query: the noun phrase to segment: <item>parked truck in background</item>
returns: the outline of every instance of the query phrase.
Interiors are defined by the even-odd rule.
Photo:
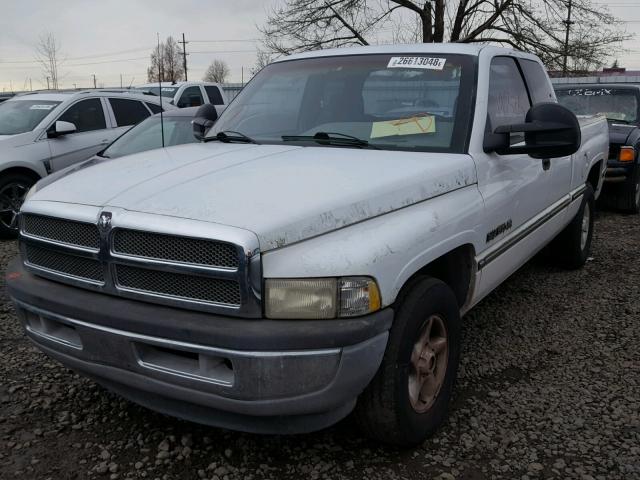
[[[640,213],[640,85],[602,84],[565,84],[555,86],[559,102],[578,115],[588,115],[601,114],[606,116],[609,126],[610,145],[604,184],[604,200],[611,206],[630,213]]]
[[[454,386],[461,348],[461,317],[548,243],[558,263],[572,269],[585,264],[592,241],[594,196],[600,191],[608,147],[607,120],[598,116],[579,119],[559,104],[540,60],[533,55],[484,45],[422,44],[352,48],[305,53],[281,59],[260,71],[206,134],[207,143],[185,145],[108,160],[30,190],[20,217],[20,257],[8,266],[7,284],[28,337],[45,353],[137,403],[192,421],[252,432],[304,433],[334,424],[352,411],[365,432],[377,440],[402,445],[417,444],[444,422]]]
[[[221,85],[217,83],[207,82],[186,81],[182,82],[170,83],[163,82],[162,84],[152,83],[137,86],[132,89],[145,93],[163,97],[168,102],[180,108],[200,106],[208,103],[213,105],[222,106],[227,104],[225,93]]]

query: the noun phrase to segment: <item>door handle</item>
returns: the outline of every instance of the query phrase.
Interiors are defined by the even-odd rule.
[[[100,144],[103,145],[105,145],[109,143],[109,140],[108,139],[105,139],[101,140]]]

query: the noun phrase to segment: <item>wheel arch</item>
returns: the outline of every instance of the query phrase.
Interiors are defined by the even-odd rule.
[[[586,180],[593,188],[594,192],[598,192],[599,188],[601,187],[602,179],[602,170],[604,159],[600,159],[595,161],[593,165],[591,166]]]
[[[42,175],[34,169],[32,168],[20,165],[14,165],[9,167],[2,170],[1,175],[4,176],[14,174],[19,174],[28,176],[32,178],[36,181],[40,180],[42,177]]]
[[[459,307],[463,312],[467,309],[474,290],[476,278],[477,266],[475,255],[475,249],[472,244],[466,243],[455,248],[430,261],[412,274],[403,284],[400,288],[399,292],[393,303],[399,302],[407,291],[421,278],[427,276],[439,279],[449,286],[452,290],[458,302]]]

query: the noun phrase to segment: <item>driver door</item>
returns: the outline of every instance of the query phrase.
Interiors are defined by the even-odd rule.
[[[485,203],[485,218],[483,236],[486,249],[479,257],[479,268],[482,272],[478,293],[480,298],[494,288],[524,263],[558,231],[561,214],[540,223],[538,219],[546,216],[568,191],[571,171],[571,157],[554,158],[542,160],[533,158],[527,154],[503,155],[482,152],[478,154],[478,187]],[[528,85],[525,81],[524,70],[520,64],[526,60],[508,56],[499,56],[492,59],[490,69],[487,124],[486,131],[493,131],[497,126],[524,123],[526,114],[533,103],[555,100],[552,93],[552,98],[541,98],[536,94],[540,86]],[[524,133],[511,134],[511,145],[524,143]],[[543,80],[548,83],[548,79],[543,74]]]
[[[56,121],[64,121],[72,123],[76,126],[76,131],[56,138],[47,139],[51,153],[51,165],[52,171],[57,171],[75,163],[88,159],[107,146],[113,138],[112,129],[107,128],[104,107],[101,98],[90,98],[76,102],[57,118]]]

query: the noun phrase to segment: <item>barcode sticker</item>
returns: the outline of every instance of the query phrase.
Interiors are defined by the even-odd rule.
[[[387,68],[416,68],[423,69],[442,70],[446,62],[446,58],[424,57],[392,57],[389,62]]]

